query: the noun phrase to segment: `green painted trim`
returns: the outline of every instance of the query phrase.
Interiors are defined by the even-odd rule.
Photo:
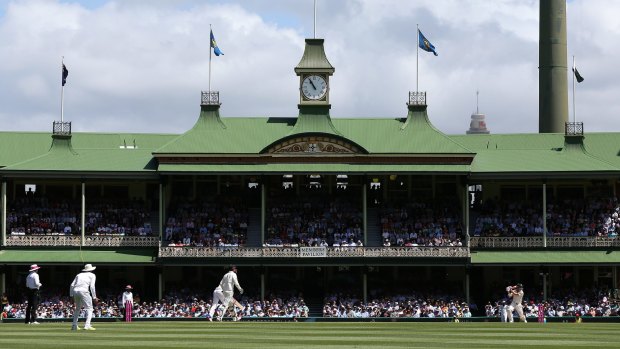
[[[255,165],[249,164],[239,165],[217,164],[163,164],[159,166],[159,172],[164,173],[190,172],[213,173],[237,173],[241,172],[250,173],[305,173],[309,172],[322,173],[358,173],[365,174],[394,173],[441,173],[464,174],[469,172],[469,165],[396,165],[382,164],[378,165],[366,164],[354,165],[356,164],[259,164]]]
[[[534,264],[620,264],[620,251],[479,251],[471,253],[471,261],[472,265],[486,265],[490,264],[501,265],[513,264],[511,265]]]
[[[154,264],[157,253],[157,248],[149,249],[138,248],[134,249],[104,250],[65,249],[57,250],[21,249],[0,250],[0,263],[7,264],[69,264],[73,263],[80,264],[88,263],[97,264],[133,263],[146,264]]]

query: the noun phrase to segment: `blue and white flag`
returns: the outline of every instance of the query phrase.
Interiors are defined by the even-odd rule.
[[[213,48],[213,52],[214,52],[216,56],[224,55],[217,45],[216,41],[213,34],[212,30],[211,29],[210,36],[210,47]]]
[[[419,38],[418,36],[419,47],[424,50],[428,52],[432,52],[435,56],[438,56],[438,53],[437,53],[435,48],[421,32],[418,28],[418,32]]]

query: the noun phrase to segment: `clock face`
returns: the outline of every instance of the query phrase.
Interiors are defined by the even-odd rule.
[[[302,93],[305,98],[311,100],[320,100],[326,95],[327,91],[327,84],[326,80],[322,76],[314,75],[310,75],[305,78],[302,82],[301,87]]]

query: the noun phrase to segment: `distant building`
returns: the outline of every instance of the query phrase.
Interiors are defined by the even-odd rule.
[[[489,134],[490,132],[487,128],[486,126],[485,115],[476,112],[471,115],[470,129],[466,131],[466,134]]]

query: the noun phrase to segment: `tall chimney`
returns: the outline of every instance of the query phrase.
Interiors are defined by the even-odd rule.
[[[539,133],[563,133],[565,124],[568,120],[568,96],[567,73],[567,37],[566,14],[566,0],[540,0],[539,60]]]

